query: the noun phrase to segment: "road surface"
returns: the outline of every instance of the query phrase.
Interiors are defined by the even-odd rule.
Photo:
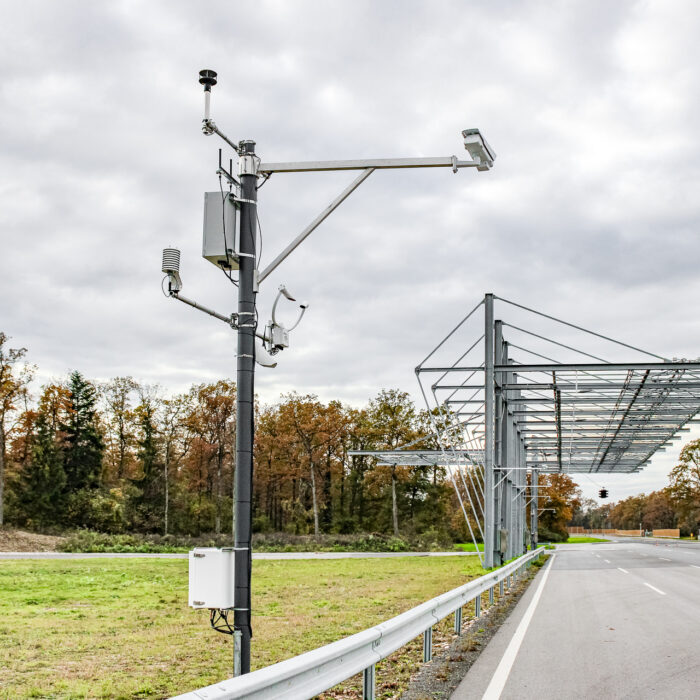
[[[476,556],[476,552],[285,552],[281,553],[253,552],[253,560],[341,559],[415,557],[437,557]],[[188,559],[188,553],[71,553],[49,552],[0,552],[0,560],[7,559],[76,559],[99,558],[155,558]]]
[[[700,543],[630,541],[622,540],[608,544],[562,545],[538,574],[510,616],[479,657],[452,696],[453,700],[468,700],[480,698],[508,700],[590,698],[601,700],[624,698],[671,698],[675,700],[700,698]]]

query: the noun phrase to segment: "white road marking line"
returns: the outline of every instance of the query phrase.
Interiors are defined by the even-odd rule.
[[[624,573],[626,574],[630,573],[628,571],[623,568],[619,567],[618,566],[618,570],[619,570]]]
[[[661,595],[666,595],[666,593],[662,591],[650,584],[645,582],[643,582],[645,586],[646,586],[653,590]]]
[[[603,560],[607,563],[610,563],[610,561],[606,559]]]
[[[672,561],[672,560],[668,558],[660,557],[660,560],[667,561]]]
[[[693,564],[689,565],[694,568],[696,568],[700,569],[700,566],[696,565],[691,565]]]
[[[552,554],[550,561],[533,597],[502,657],[484,694],[481,700],[499,700],[518,652],[521,645],[542,593],[543,589],[553,565],[556,554]]]

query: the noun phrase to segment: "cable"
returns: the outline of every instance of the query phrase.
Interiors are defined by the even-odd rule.
[[[227,242],[226,233],[225,210],[226,195],[223,190],[221,173],[219,176],[219,182],[222,199],[222,225],[224,244],[224,251],[226,256],[226,260],[228,260],[228,252],[229,250]],[[222,263],[220,263],[220,268],[229,281],[237,287],[238,287],[238,283],[233,278],[230,270],[227,272]],[[235,237],[235,230],[234,232],[234,239]]]
[[[210,626],[216,631],[226,634],[233,635],[235,630],[229,621],[228,618],[229,609],[211,609],[210,614]]]
[[[562,324],[619,345],[639,352],[666,362],[670,362],[669,359],[625,343],[604,335],[584,328],[533,309],[501,297],[495,296],[494,298],[514,306],[535,314]]]
[[[256,265],[259,269],[260,265],[260,261],[262,256],[263,244],[263,240],[262,229],[258,213],[258,209],[256,205],[256,217],[258,228],[260,243]]]
[[[269,173],[262,177],[264,177],[262,184],[256,187],[256,190],[260,190],[264,185],[270,178],[272,174],[273,173]]]

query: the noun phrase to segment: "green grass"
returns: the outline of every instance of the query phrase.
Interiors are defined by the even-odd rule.
[[[460,551],[469,552],[473,552],[477,551],[475,546],[473,542],[467,543],[459,543],[454,545],[454,549]],[[482,552],[484,551],[484,547],[483,543],[478,543],[478,551]]]
[[[162,698],[215,682],[231,676],[231,639],[210,629],[207,612],[187,609],[187,560],[105,559],[97,560],[3,561],[0,567],[0,698]],[[253,667],[260,668],[365,629],[482,574],[477,557],[281,561],[255,561],[253,565]]]
[[[611,541],[606,539],[590,537],[570,537],[567,539],[567,543],[578,543],[576,544],[585,543],[602,543]]]

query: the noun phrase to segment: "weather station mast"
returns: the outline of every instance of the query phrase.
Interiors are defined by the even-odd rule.
[[[292,303],[296,301],[284,285],[280,285],[267,324],[259,329],[256,299],[260,284],[351,194],[375,171],[413,168],[449,168],[455,173],[466,167],[488,172],[494,164],[495,153],[477,129],[463,130],[462,136],[471,160],[459,160],[456,156],[295,162],[262,162],[255,151],[256,141],[246,139],[236,142],[225,135],[211,117],[211,90],[217,83],[217,73],[209,68],[199,72],[199,82],[204,88],[204,116],[201,129],[206,136],[218,135],[237,157],[237,173],[233,174],[233,159],[224,167],[221,148],[216,171],[220,186],[219,191],[204,193],[203,257],[220,269],[237,289],[237,311],[224,315],[182,295],[182,280],[180,274],[180,250],[169,247],[163,250],[162,271],[167,277],[167,296],[226,323],[237,334],[236,399],[236,443],[234,517],[235,528],[233,548],[196,548],[189,555],[189,603],[191,607],[210,610],[210,623],[215,630],[234,635],[234,676],[250,673],[252,627],[251,622],[252,502],[254,455],[254,390],[255,364],[270,368],[277,367],[276,355],[289,346],[290,333],[300,322],[309,304],[302,302],[296,322],[289,328],[277,320],[277,306],[283,297]],[[261,271],[257,243],[259,232],[257,207],[259,186],[274,174],[358,170],[356,178]]]

